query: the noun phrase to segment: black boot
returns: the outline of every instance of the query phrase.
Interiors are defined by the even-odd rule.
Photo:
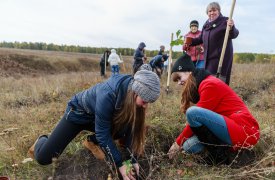
[[[208,150],[209,154],[205,160],[207,164],[215,165],[222,164],[228,164],[229,146],[225,143],[220,140],[217,136],[213,134],[213,132],[209,130],[206,126],[202,125],[204,126],[195,127],[191,127],[191,128],[193,132],[203,144],[206,148]]]

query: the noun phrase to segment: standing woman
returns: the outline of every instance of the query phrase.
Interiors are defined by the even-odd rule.
[[[145,62],[147,58],[146,57],[145,53],[143,52],[145,52],[145,48],[146,46],[144,42],[141,42],[138,46],[138,47],[135,51],[134,56],[133,71],[133,73],[134,75]]]
[[[221,55],[223,43],[227,25],[231,26],[230,27],[229,35],[225,53],[223,62],[222,66],[221,75],[227,78],[225,82],[229,85],[232,66],[233,60],[233,47],[232,40],[238,37],[239,31],[235,27],[233,20],[228,20],[228,17],[224,17],[221,13],[220,5],[216,2],[212,2],[206,7],[206,12],[209,18],[203,26],[201,36],[198,38],[194,38],[189,46],[195,46],[203,43],[204,49],[205,69],[209,71],[211,74],[215,75],[217,72],[219,61]]]
[[[245,104],[231,88],[219,79],[211,75],[207,70],[201,69],[196,69],[189,56],[186,54],[178,59],[175,63],[172,69],[172,75],[173,81],[183,86],[183,91],[181,97],[181,111],[186,114],[187,124],[180,135],[177,138],[175,143],[171,147],[169,151],[169,157],[173,158],[175,152],[181,149],[189,153],[197,153],[202,152],[205,147],[211,154],[215,162],[220,163],[227,163],[227,154],[238,149],[251,147],[257,143],[260,135],[259,126],[256,120],[250,112]]]
[[[111,52],[110,57],[109,55],[108,62],[109,62],[111,67],[112,75],[117,74],[119,74],[119,68],[120,70],[119,63],[123,63],[123,62],[119,57],[117,54],[115,49],[112,49]]]
[[[160,82],[158,77],[154,72],[146,70],[141,70],[136,73],[134,77],[130,75],[113,75],[105,82],[97,84],[94,86],[77,94],[69,101],[64,115],[55,128],[49,136],[45,135],[40,136],[34,144],[29,150],[29,154],[41,165],[47,165],[52,163],[52,158],[58,158],[65,148],[77,135],[81,130],[88,130],[95,133],[86,139],[83,144],[87,148],[94,154],[96,158],[109,160],[115,164],[124,179],[134,179],[131,172],[126,174],[126,165],[123,165],[123,161],[121,153],[116,146],[114,140],[119,139],[123,139],[126,148],[136,157],[142,154],[144,150],[145,138],[145,112],[148,104],[157,100],[160,94]],[[139,166],[135,158],[131,158],[132,162],[137,174],[139,173]]]
[[[204,64],[203,49],[203,44],[198,44],[200,45],[194,46],[188,48],[187,49],[185,45],[183,46],[183,50],[190,56],[196,68],[204,68]],[[185,33],[184,38],[196,38],[200,36],[202,31],[198,30],[199,26],[199,24],[197,20],[192,20],[190,23],[190,30],[186,35]]]
[[[107,49],[101,57],[100,62],[100,72],[101,76],[105,76],[105,72],[106,74],[105,69],[105,61],[107,61],[111,52],[108,50]],[[108,66],[108,62],[106,62],[106,66]]]

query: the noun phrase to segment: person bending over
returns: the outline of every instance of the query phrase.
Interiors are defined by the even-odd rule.
[[[173,158],[176,152],[182,149],[188,153],[200,153],[206,148],[212,157],[213,160],[216,164],[223,163],[227,164],[227,154],[242,149],[250,148],[258,142],[260,134],[259,126],[256,120],[250,112],[245,104],[237,94],[227,85],[221,80],[211,75],[207,70],[201,69],[196,69],[189,56],[186,54],[176,61],[172,69],[172,80],[183,86],[183,90],[181,96],[181,111],[186,115],[187,123],[182,132],[176,139],[168,152],[169,158]]]
[[[132,172],[126,174],[126,165],[123,165],[123,161],[122,156],[113,140],[120,139],[124,140],[126,148],[130,151],[132,156],[131,161],[137,174],[139,174],[139,167],[136,158],[142,154],[144,150],[145,136],[145,111],[149,103],[152,103],[157,100],[160,94],[160,82],[158,77],[154,72],[146,70],[139,70],[134,76],[130,75],[123,75],[119,74],[111,76],[107,81],[96,85],[73,96],[67,105],[66,111],[62,118],[49,136],[45,135],[40,136],[29,150],[29,155],[42,165],[46,165],[51,164],[53,158],[58,158],[69,143],[83,130],[87,130],[93,132],[83,143],[85,147],[89,149],[94,154],[96,158],[103,160],[104,159],[111,161],[118,168],[124,180],[134,179]]]

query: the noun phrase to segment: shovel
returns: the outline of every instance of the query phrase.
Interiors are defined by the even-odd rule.
[[[172,58],[172,45],[170,45],[169,55],[168,62],[168,72],[167,83],[166,92],[168,95],[169,91],[169,87],[170,81],[171,72]],[[173,32],[171,35],[171,43],[173,40]]]
[[[226,82],[226,77],[221,75],[221,71],[224,58],[224,56],[228,40],[229,33],[230,29],[230,26],[227,25],[226,31],[223,44],[221,55],[219,61],[218,69],[217,72],[216,77],[220,79],[224,82]],[[236,0],[232,0],[232,2],[229,18],[228,20],[232,20],[233,13],[235,5]]]

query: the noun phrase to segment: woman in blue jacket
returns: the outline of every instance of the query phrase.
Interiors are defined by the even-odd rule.
[[[145,48],[146,46],[144,42],[142,42],[137,46],[139,47],[135,50],[134,55],[133,71],[133,74],[135,74],[144,63],[145,62],[147,58],[145,53],[143,52],[145,52]]]
[[[113,141],[116,139],[121,139],[125,140],[125,147],[131,151],[132,157],[136,157],[142,154],[144,150],[145,138],[145,110],[149,103],[156,101],[160,94],[160,82],[158,76],[150,70],[139,70],[134,76],[128,75],[115,75],[111,77],[105,82],[98,84],[73,96],[68,103],[65,113],[63,117],[49,136],[45,135],[40,136],[29,150],[30,156],[37,160],[38,164],[45,165],[52,163],[52,158],[58,158],[65,148],[76,136],[81,130],[88,130],[95,133],[87,138],[84,142],[84,146],[90,150],[97,158],[111,160],[118,167],[123,179],[133,179],[132,173],[126,173],[126,165],[123,165],[123,160],[120,152]],[[135,158],[132,158],[132,163],[137,173],[139,173],[139,167]]]

